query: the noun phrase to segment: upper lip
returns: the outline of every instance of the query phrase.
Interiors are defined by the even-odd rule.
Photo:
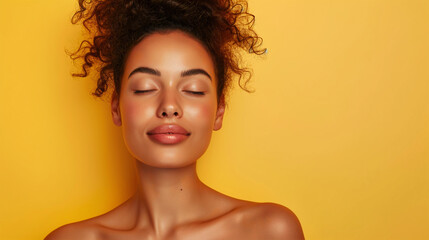
[[[190,134],[187,130],[180,126],[175,124],[165,124],[156,127],[148,132],[149,135],[158,134],[177,134],[190,135]]]

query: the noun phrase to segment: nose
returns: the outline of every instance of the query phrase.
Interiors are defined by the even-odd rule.
[[[160,118],[180,118],[182,115],[182,110],[178,101],[174,95],[174,93],[172,93],[166,92],[161,100],[161,102],[157,111],[157,116]]]

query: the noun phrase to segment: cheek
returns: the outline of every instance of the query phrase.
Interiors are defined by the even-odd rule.
[[[146,120],[147,119],[154,115],[154,110],[152,106],[150,104],[146,103],[141,103],[143,102],[128,100],[130,101],[124,101],[121,109],[122,121],[124,125],[125,128],[132,128],[136,127]]]
[[[135,119],[135,118],[138,114],[139,108],[138,110],[137,104],[134,103],[130,101],[124,103],[121,109],[122,110],[121,113],[123,118],[127,121],[131,119]]]
[[[140,114],[141,108],[134,102],[130,101],[126,101],[123,105],[121,110],[122,120],[125,125],[134,125],[135,122]]]
[[[189,119],[193,120],[192,122],[202,130],[210,130],[211,132],[214,122],[216,105],[211,103],[199,103],[187,107],[186,111],[184,112],[184,116],[189,116]]]

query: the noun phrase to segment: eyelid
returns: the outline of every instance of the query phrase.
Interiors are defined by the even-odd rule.
[[[136,94],[142,93],[146,93],[156,91],[156,89],[150,89],[146,90],[134,90],[133,92]]]
[[[207,94],[203,91],[197,91],[187,90],[183,90],[184,92],[197,95],[204,95]]]

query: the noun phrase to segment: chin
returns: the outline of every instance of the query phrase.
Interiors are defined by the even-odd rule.
[[[155,162],[157,163],[150,162],[150,163],[142,161],[138,161],[146,165],[154,168],[167,169],[177,169],[187,167],[195,163],[196,163],[196,161],[186,162],[176,163],[178,162],[167,162],[169,161],[161,162]]]
[[[155,168],[172,168],[170,169],[177,168],[181,168],[189,166],[193,164],[195,164],[197,159],[187,160],[178,160],[177,157],[175,158],[158,158],[154,160],[145,159],[137,158],[136,159],[139,163]]]
[[[196,162],[201,156],[206,150],[197,152],[193,151],[191,156],[188,151],[187,154],[179,152],[173,151],[167,151],[159,152],[156,154],[152,154],[148,156],[147,154],[143,154],[139,156],[135,156],[136,160],[141,163],[148,166],[158,168],[182,168],[196,163]]]
[[[130,139],[130,141],[126,141],[126,146],[131,154],[138,162],[151,167],[158,168],[182,168],[196,163],[197,160],[205,153],[209,146],[210,142],[210,138],[206,139],[199,138],[198,141],[194,139],[191,141],[187,141],[174,145],[162,145],[154,143],[150,141],[137,141],[134,139]]]

